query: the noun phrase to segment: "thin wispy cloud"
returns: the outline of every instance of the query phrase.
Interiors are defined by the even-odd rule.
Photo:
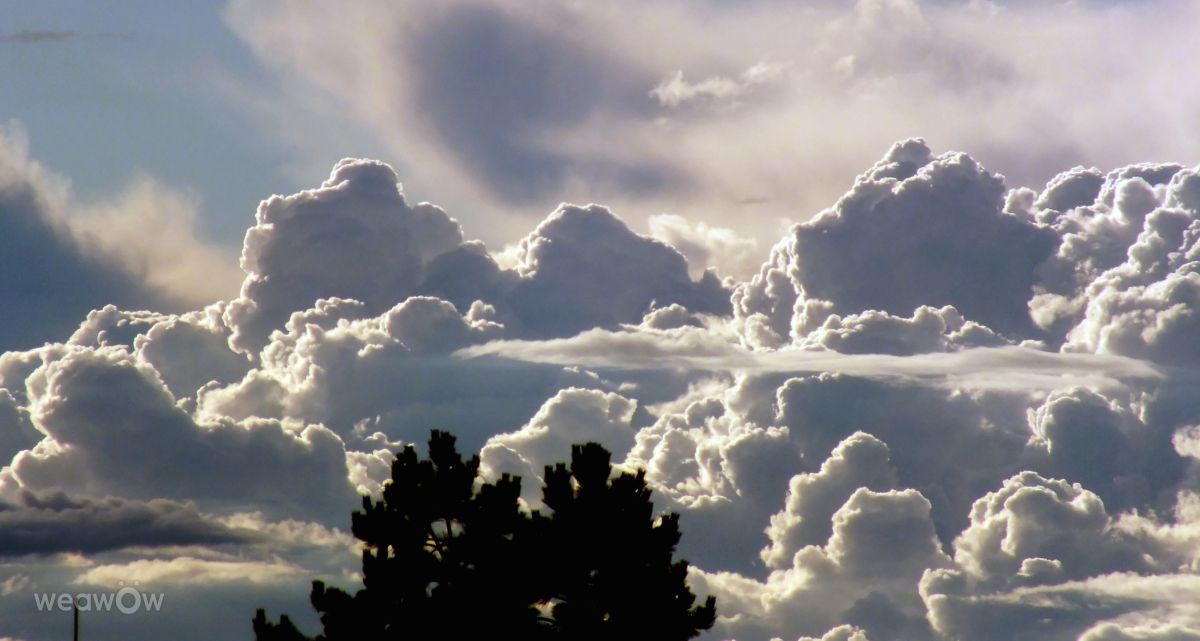
[[[21,31],[4,34],[0,34],[0,43],[7,44],[40,44],[61,42],[70,40],[81,39],[108,40],[131,40],[137,37],[134,32],[99,32],[93,33],[70,30],[21,30]]]
[[[1151,381],[1165,379],[1166,373],[1151,362],[1110,354],[1077,354],[1052,352],[1024,346],[982,347],[947,353],[931,353],[900,356],[889,354],[845,354],[830,350],[786,349],[756,352],[700,329],[668,335],[594,330],[573,338],[542,341],[497,341],[462,349],[456,354],[463,358],[494,356],[528,362],[602,369],[668,370],[761,374],[797,374],[827,373],[879,379],[897,379],[954,388],[1046,391],[1073,386],[1104,388],[1122,387],[1126,381]]]

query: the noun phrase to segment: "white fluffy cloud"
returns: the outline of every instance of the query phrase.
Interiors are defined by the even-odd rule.
[[[543,466],[567,459],[572,443],[599,441],[623,468],[644,468],[660,509],[679,512],[695,588],[719,596],[720,623],[705,639],[861,641],[1035,638],[1094,641],[1186,638],[1200,627],[1200,614],[1185,603],[1200,552],[1194,340],[1197,172],[1166,164],[1065,171],[1042,190],[1014,189],[964,153],[933,154],[924,142],[897,143],[819,218],[792,228],[748,282],[723,282],[702,262],[743,261],[752,244],[723,228],[664,216],[643,236],[604,206],[560,205],[499,261],[440,208],[405,201],[392,168],[377,161],[343,160],[319,188],[265,201],[244,244],[242,294],[188,311],[105,305],[75,315],[57,343],[0,355],[0,524],[14,525],[0,537],[0,583],[17,592],[54,581],[103,586],[138,577],[196,594],[205,608],[239,599],[302,610],[305,580],[318,575],[352,586],[357,554],[343,528],[359,494],[377,491],[396,448],[447,428],[466,451],[480,451],[486,474],[517,473],[534,504]]]
[[[882,160],[856,180],[854,187],[832,208],[810,221],[796,226],[788,237],[773,249],[768,264],[734,295],[735,314],[749,344],[759,347],[777,347],[800,339],[823,320],[811,318],[814,310],[844,314],[875,310],[906,316],[922,305],[951,305],[966,318],[1018,338],[1029,335],[1032,325],[1026,306],[1035,285],[1035,268],[1051,254],[1057,240],[1050,230],[1004,211],[1004,180],[961,153],[935,156],[922,139],[894,144]]]
[[[680,304],[692,311],[719,314],[729,311],[728,292],[713,272],[707,272],[696,282],[690,278],[685,257],[667,244],[634,234],[623,222],[603,207],[592,205],[585,208],[561,206],[519,243],[516,270],[521,277],[508,299],[526,332],[538,336],[563,336],[598,327],[612,328],[623,322],[636,322],[656,306]]]
[[[523,498],[531,504],[540,503],[540,489],[544,467],[571,460],[571,445],[587,442],[597,442],[611,452],[616,460],[622,459],[634,444],[635,430],[632,425],[637,403],[617,394],[576,388],[562,389],[544,404],[525,426],[516,431],[497,435],[489,439],[480,452],[483,473],[492,479],[506,473],[523,478]]]
[[[274,514],[298,513],[332,519],[355,494],[348,481],[344,447],[341,439],[324,427],[264,420],[197,422],[179,407],[154,370],[118,348],[76,349],[43,363],[28,379],[30,417],[45,436],[37,445],[16,455],[4,474],[0,491],[59,489],[90,496],[114,495],[135,498],[196,499],[227,508],[268,506]]]
[[[638,320],[653,307],[678,303],[698,312],[727,312],[728,292],[714,274],[706,272],[697,282],[690,279],[686,258],[672,247],[632,232],[622,221],[602,206],[560,206],[518,244],[515,270],[501,270],[480,242],[465,242],[458,223],[432,204],[407,205],[394,170],[382,162],[346,159],[338,163],[320,188],[285,197],[273,197],[260,204],[256,225],[247,232],[241,263],[246,275],[241,294],[225,308],[225,322],[233,328],[232,345],[252,354],[268,344],[271,331],[280,330],[293,312],[310,307],[317,299],[337,297],[359,301],[367,314],[377,314],[419,293],[443,298],[463,310],[479,300],[498,309],[498,320],[516,335],[561,336]]]
[[[767,567],[778,568],[790,564],[793,555],[804,546],[819,544],[828,539],[832,525],[831,517],[859,487],[879,491],[894,489],[898,483],[888,461],[889,451],[885,443],[868,434],[858,431],[839,444],[817,472],[794,476],[789,484],[785,509],[772,516],[766,533],[772,544],[761,553]]]
[[[274,197],[262,202],[256,215],[256,225],[247,232],[241,264],[247,275],[240,297],[232,301],[226,313],[228,324],[235,329],[233,341],[239,347],[256,351],[264,345],[271,331],[280,327],[292,312],[309,307],[317,298],[342,297],[361,301],[375,314],[416,293],[421,283],[423,266],[435,257],[457,247],[463,240],[458,224],[433,205],[409,206],[400,192],[396,173],[382,162],[347,160],[340,161],[319,188],[287,197]]]
[[[888,637],[924,627],[913,583],[926,569],[949,565],[949,560],[940,548],[929,517],[930,503],[915,490],[876,492],[860,487],[832,516],[832,534],[824,545],[810,545],[798,551],[790,567],[772,572],[766,581],[757,581],[731,573],[706,574],[698,571],[693,577],[702,588],[718,596],[733,607],[718,623],[719,632],[749,641],[777,637],[784,629],[789,634],[819,634],[849,618],[872,634],[885,619],[900,620],[902,629],[881,630]]]

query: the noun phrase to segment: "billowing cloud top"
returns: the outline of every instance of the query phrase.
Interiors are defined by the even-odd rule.
[[[136,581],[185,603],[136,630],[194,629],[196,638],[241,634],[255,605],[304,612],[306,582],[314,575],[353,585],[358,553],[345,529],[358,494],[378,492],[395,449],[444,427],[482,455],[484,474],[519,473],[530,507],[544,465],[566,458],[572,443],[597,440],[625,467],[644,467],[661,509],[680,512],[694,587],[719,599],[720,619],[706,638],[859,640],[1192,638],[1200,633],[1195,564],[1200,548],[1198,365],[1200,191],[1197,170],[1167,164],[1066,170],[1039,191],[1016,188],[966,154],[936,152],[914,138],[896,143],[818,218],[794,226],[742,283],[688,261],[722,244],[688,249],[636,232],[605,206],[561,204],[515,246],[494,254],[436,205],[408,203],[391,166],[375,160],[343,159],[318,188],[264,200],[244,241],[240,294],[179,312],[144,302],[51,307],[73,327],[46,326],[50,343],[15,345],[0,357],[0,602],[22,639],[51,638],[55,627],[37,612],[31,593],[98,589]],[[24,160],[3,159],[15,225],[29,232],[0,241],[77,257],[52,267],[74,269],[92,259],[41,205],[52,193]],[[747,87],[662,88],[678,105],[753,89]],[[677,239],[721,237],[685,221],[666,219]],[[128,633],[138,621],[98,617],[97,630]],[[138,280],[116,260],[113,273]]]

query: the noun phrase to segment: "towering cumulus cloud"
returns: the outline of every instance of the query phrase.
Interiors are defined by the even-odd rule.
[[[852,189],[832,208],[793,229],[792,234],[773,249],[769,263],[735,297],[735,310],[750,345],[776,347],[799,338],[819,325],[829,313],[847,314],[871,309],[905,316],[921,305],[951,305],[968,318],[1015,337],[1029,336],[1034,328],[1026,307],[1035,283],[1035,269],[1055,249],[1055,234],[1030,220],[1004,212],[1004,181],[962,153],[934,156],[924,141],[915,139],[895,144],[881,161],[856,180]]]
[[[410,207],[399,192],[396,175],[382,162],[345,160],[335,166],[329,178],[319,188],[287,197],[275,197],[262,202],[256,215],[256,225],[247,232],[241,265],[247,274],[240,297],[231,302],[227,311],[227,323],[234,328],[233,344],[249,350],[262,349],[270,332],[282,326],[292,312],[305,308],[318,298],[334,296],[357,299],[375,314],[418,291],[426,263],[463,242],[459,225],[438,208],[424,204]]]
[[[410,206],[401,194],[396,173],[382,162],[346,159],[339,163],[320,188],[264,201],[256,214],[256,225],[247,232],[241,263],[247,275],[240,296],[229,304],[225,316],[237,348],[253,353],[265,346],[270,332],[281,328],[292,312],[302,310],[319,298],[341,297],[360,301],[368,313],[377,314],[415,294],[434,294],[465,310],[476,299],[496,306],[505,322],[516,332],[537,337],[569,335],[594,327],[613,327],[622,322],[635,322],[654,306],[681,303],[699,311],[718,312],[728,309],[728,293],[711,271],[698,282],[690,280],[686,258],[662,242],[637,235],[604,207],[561,206],[521,242],[516,271],[502,271],[480,242],[464,242],[459,224],[440,209],[427,203]]]
[[[57,629],[34,609],[29,592],[74,591],[138,580],[189,604],[137,629],[188,639],[245,636],[254,606],[303,613],[309,578],[353,585],[360,555],[346,529],[360,494],[377,494],[398,448],[425,440],[431,427],[455,432],[463,448],[480,452],[484,475],[519,474],[526,505],[536,507],[543,466],[566,458],[574,442],[602,442],[621,469],[645,468],[659,510],[679,512],[692,587],[718,597],[719,618],[704,640],[936,641],[1193,639],[1200,636],[1200,403],[1196,399],[1200,297],[1200,173],[1171,163],[1066,170],[1039,191],[1015,187],[964,153],[936,153],[916,139],[896,143],[817,218],[792,227],[749,281],[737,282],[689,261],[734,240],[678,216],[660,221],[654,237],[639,234],[603,205],[560,205],[500,257],[469,238],[456,220],[433,204],[409,204],[390,165],[370,160],[342,160],[318,188],[263,201],[244,243],[240,295],[182,312],[106,294],[88,310],[33,301],[60,323],[43,326],[50,343],[0,355],[0,609],[25,641],[53,638]],[[32,254],[72,249],[37,210],[40,185],[27,162],[0,193]],[[99,631],[126,634],[130,620],[96,620]]]

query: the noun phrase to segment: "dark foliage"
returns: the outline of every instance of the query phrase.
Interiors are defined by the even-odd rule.
[[[352,594],[314,580],[311,600],[324,628],[314,641],[370,641],[388,639],[462,639],[483,637],[556,640],[625,639],[686,640],[713,626],[716,601],[711,597],[701,606],[686,584],[687,562],[672,559],[680,536],[676,514],[656,519],[643,472],[613,476],[609,453],[595,443],[573,447],[571,464],[546,467],[543,501],[549,513],[524,514],[519,507],[520,480],[506,475],[493,484],[478,480],[479,457],[463,461],[450,434],[434,431],[429,443],[429,459],[421,460],[411,445],[397,456],[380,502],[363,497],[363,510],[352,514],[352,532],[368,546],[363,555],[363,588]],[[285,615],[273,624],[260,609],[252,623],[257,641],[309,641]]]

